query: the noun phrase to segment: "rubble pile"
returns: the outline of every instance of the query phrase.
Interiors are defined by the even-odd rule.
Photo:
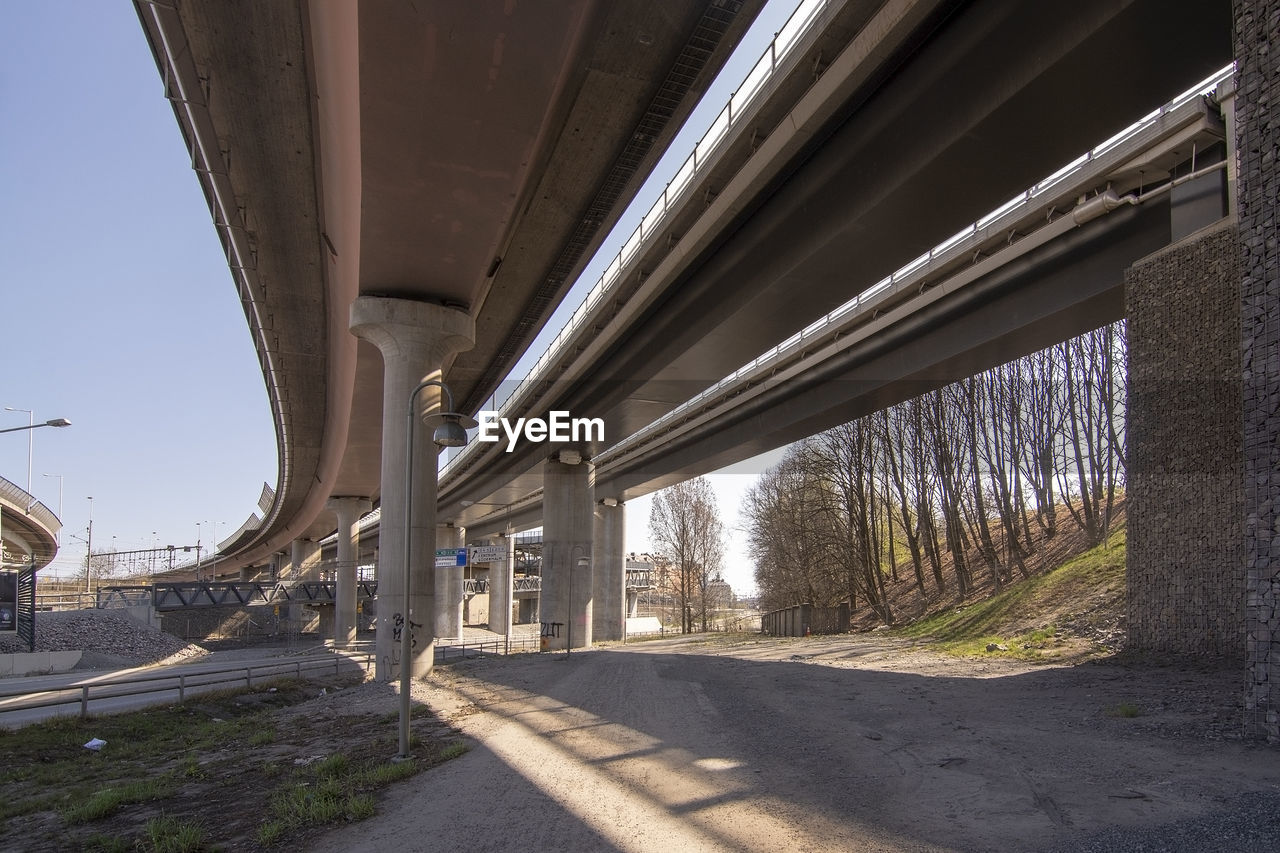
[[[202,647],[184,641],[111,610],[80,610],[56,612],[40,612],[36,614],[36,652],[80,650],[88,657],[110,658],[111,663],[125,665],[142,665],[163,661],[174,662],[201,656],[207,653]],[[13,634],[0,635],[0,654],[29,651],[26,643]]]

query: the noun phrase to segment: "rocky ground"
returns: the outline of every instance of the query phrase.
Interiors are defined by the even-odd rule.
[[[111,610],[80,610],[57,612],[41,612],[36,615],[36,652],[80,650],[84,653],[77,669],[97,669],[139,666],[163,662],[187,662],[208,654],[202,646],[191,644]],[[0,654],[28,652],[27,644],[15,635],[0,635]]]

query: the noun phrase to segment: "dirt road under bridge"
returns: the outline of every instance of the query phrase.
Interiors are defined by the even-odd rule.
[[[439,669],[414,695],[474,739],[469,753],[393,789],[375,817],[310,841],[315,851],[384,850],[1081,850],[1280,849],[1280,749],[1239,741],[1241,672],[1104,661],[1068,666],[945,657],[869,636],[788,640],[667,640],[564,655],[481,660]],[[395,703],[384,691],[369,691],[368,702]]]

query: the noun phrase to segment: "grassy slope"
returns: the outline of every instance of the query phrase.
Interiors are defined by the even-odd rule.
[[[1017,583],[986,600],[950,608],[894,631],[894,635],[924,640],[929,645],[953,654],[993,655],[1031,659],[1067,659],[1099,650],[1097,639],[1115,634],[1123,617],[1125,597],[1125,528],[1113,530],[1108,542],[1083,553],[1051,571]],[[1006,647],[988,652],[989,644]]]

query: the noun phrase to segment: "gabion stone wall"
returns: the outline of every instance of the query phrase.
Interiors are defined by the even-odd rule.
[[[1127,554],[1129,644],[1131,648],[1244,662],[1244,581],[1242,480],[1238,232],[1235,225],[1225,222],[1134,264],[1126,274],[1125,289],[1129,355],[1127,438],[1128,453]]]
[[[1237,87],[1238,206],[1243,272],[1241,291],[1244,451],[1244,543],[1246,566],[1246,621],[1248,669],[1245,702],[1245,734],[1280,742],[1280,518],[1280,362],[1280,222],[1277,218],[1277,203],[1280,198],[1280,0],[1235,0]]]

